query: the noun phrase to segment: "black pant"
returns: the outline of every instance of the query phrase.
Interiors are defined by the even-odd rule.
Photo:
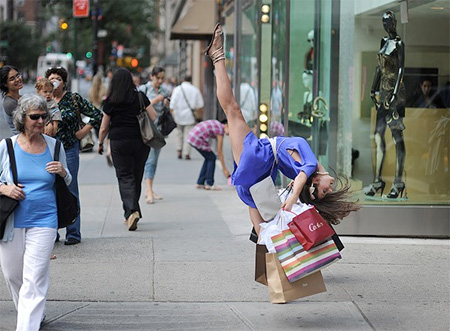
[[[137,211],[142,215],[139,204],[139,200],[141,193],[141,185],[144,172],[145,163],[149,154],[150,148],[143,143],[141,139],[131,139],[129,140],[111,140],[110,142],[111,154],[118,181],[121,198],[123,205],[125,220],[134,212]]]

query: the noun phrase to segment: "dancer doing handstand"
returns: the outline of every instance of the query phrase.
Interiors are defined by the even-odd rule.
[[[223,35],[221,25],[217,24],[213,33],[213,39],[204,53],[212,59],[215,69],[217,92],[217,97],[227,117],[231,144],[235,165],[232,180],[241,199],[249,208],[250,217],[257,234],[260,230],[260,223],[264,222],[253,200],[249,190],[251,186],[270,175],[274,181],[279,169],[287,177],[293,180],[292,187],[292,193],[282,205],[285,210],[290,210],[299,197],[302,202],[314,205],[321,215],[331,224],[338,224],[340,220],[351,212],[359,209],[359,205],[354,202],[347,201],[349,185],[345,184],[338,190],[333,190],[335,180],[317,160],[306,140],[300,137],[277,137],[275,146],[278,162],[274,164],[274,153],[270,141],[266,139],[258,139],[249,128],[233,95],[230,82],[226,71],[223,44]]]

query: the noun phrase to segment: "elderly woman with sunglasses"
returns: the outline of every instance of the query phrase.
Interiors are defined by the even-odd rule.
[[[13,120],[15,127],[19,134],[11,137],[16,162],[18,182],[15,186],[12,176],[6,141],[2,140],[0,144],[0,194],[20,201],[19,205],[8,219],[3,237],[0,241],[0,262],[7,286],[10,292],[17,311],[17,330],[39,330],[41,323],[45,316],[45,305],[49,282],[50,257],[56,237],[58,223],[55,190],[54,191],[55,176],[62,176],[68,185],[71,181],[71,175],[67,167],[64,148],[60,150],[59,161],[54,161],[55,139],[43,134],[47,119],[49,115],[46,102],[41,96],[28,94],[19,99],[17,109],[13,114]]]
[[[19,91],[23,88],[23,82],[22,77],[19,71],[16,67],[9,65],[4,65],[0,70],[0,89],[2,92],[4,98],[3,101],[4,117],[13,134],[19,134],[14,126],[12,116],[13,111],[16,109],[18,100],[20,97]]]
[[[93,127],[99,128],[102,117],[101,111],[95,107],[79,94],[67,91],[68,73],[66,69],[62,67],[52,67],[46,71],[45,75],[55,86],[54,93],[54,100],[58,103],[58,107],[61,112],[62,120],[58,127],[56,138],[62,142],[66,151],[68,166],[73,178],[72,182],[69,186],[69,190],[78,198],[79,196],[78,181],[79,159],[79,140],[86,136]],[[81,232],[80,227],[81,223],[80,214],[75,222],[66,228],[66,238],[64,244],[69,245],[78,244],[81,240]],[[89,122],[81,129],[79,126],[80,113],[90,118]]]

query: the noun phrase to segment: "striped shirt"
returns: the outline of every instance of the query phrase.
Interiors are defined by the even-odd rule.
[[[200,150],[205,151],[212,151],[210,141],[211,138],[215,138],[219,135],[224,136],[224,124],[216,120],[207,120],[201,122],[194,126],[189,133],[187,138],[187,142],[194,147]]]

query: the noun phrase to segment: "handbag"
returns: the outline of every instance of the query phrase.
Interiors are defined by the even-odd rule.
[[[92,150],[94,144],[91,131],[89,131],[80,141],[80,151],[82,152],[86,152]],[[79,128],[81,129],[86,125],[82,120],[79,110],[78,102],[77,102],[75,94],[72,94],[72,99],[74,103],[76,110],[79,123]]]
[[[293,282],[309,275],[328,266],[341,258],[341,256],[333,240],[331,239],[307,251],[305,250],[292,233],[290,229],[287,229],[272,238],[278,258],[285,273],[290,282]]]
[[[294,217],[292,221],[288,225],[290,229],[296,238],[298,240],[305,250],[309,251],[313,247],[328,240],[333,236],[335,232],[331,227],[320,215],[314,207],[309,209]]]
[[[184,97],[185,100],[190,110],[191,110],[195,120],[198,123],[202,121],[203,121],[203,111],[200,109],[193,109],[190,105],[183,89],[181,85],[180,84],[180,88]]]
[[[58,219],[58,228],[63,228],[68,226],[74,224],[79,214],[80,210],[77,197],[70,192],[68,187],[62,177],[56,174],[55,177],[55,189],[57,209]],[[56,141],[54,155],[54,161],[59,161],[59,157],[61,145],[61,141]]]
[[[9,197],[5,195],[0,195],[0,239],[3,238],[8,218],[19,204],[19,201]],[[7,149],[8,151],[13,179],[15,185],[19,184],[18,183],[17,174],[17,169],[15,159],[14,150],[12,145],[12,141],[10,138],[6,138]]]
[[[290,282],[287,278],[279,261],[275,253],[266,253],[266,260],[267,284],[268,286],[270,299],[271,303],[285,303],[297,299],[326,291],[326,289],[321,272],[319,271],[313,273],[308,276],[294,282]]]
[[[269,139],[273,152],[275,158],[269,175],[262,180],[255,184],[250,187],[249,190],[257,208],[261,216],[265,221],[269,221],[274,218],[280,209],[282,204],[280,199],[276,188],[271,176],[274,166],[278,163],[277,152],[275,145],[276,143],[274,137]],[[278,145],[279,149],[284,140]]]
[[[141,134],[142,140],[146,145],[152,148],[159,149],[163,147],[166,143],[164,137],[157,128],[155,124],[146,111],[144,103],[142,97],[141,92],[138,92],[139,100],[141,109],[137,117]]]
[[[158,121],[158,127],[161,129],[159,130],[163,136],[168,136],[177,126],[177,125],[172,115],[168,109],[164,109],[160,115]]]

